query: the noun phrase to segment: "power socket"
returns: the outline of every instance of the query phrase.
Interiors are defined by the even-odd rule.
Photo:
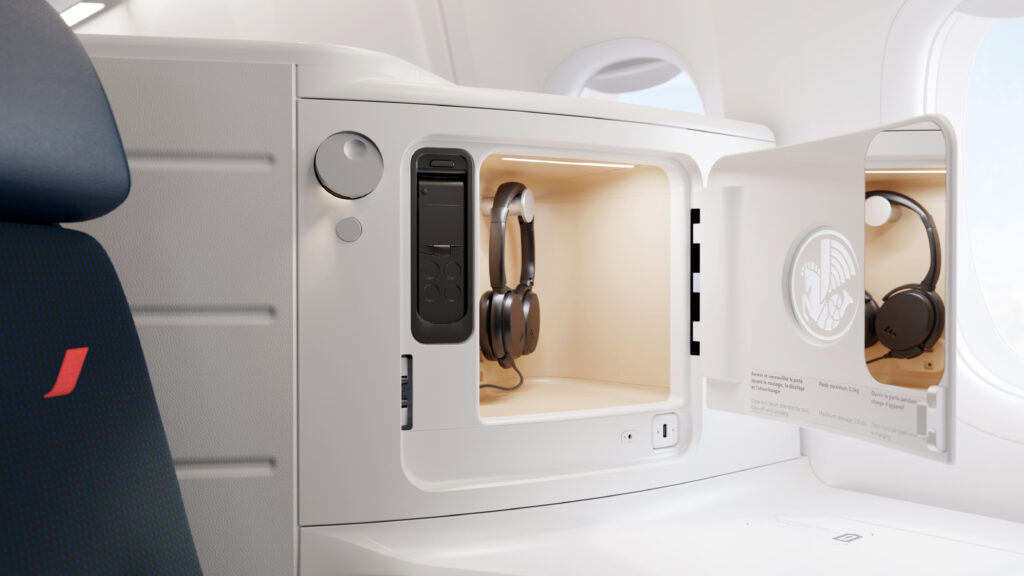
[[[654,449],[668,448],[677,445],[679,438],[679,425],[678,416],[674,413],[659,414],[655,416],[652,423],[652,444]]]

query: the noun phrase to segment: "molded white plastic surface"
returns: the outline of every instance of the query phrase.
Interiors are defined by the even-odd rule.
[[[804,459],[797,460],[683,485],[601,499],[484,514],[357,526],[305,528],[301,532],[302,576],[411,573],[429,575],[531,575],[586,574],[590,575],[747,574],[790,576],[901,574],[956,575],[1017,575],[1024,572],[1024,525],[830,488],[816,479]]]
[[[299,439],[299,524],[318,525],[399,519],[491,510],[607,495],[682,482],[786,458],[799,450],[789,430],[736,419],[713,419],[702,429],[699,386],[700,358],[688,357],[688,241],[689,191],[701,187],[701,174],[725,152],[764,149],[765,142],[726,135],[654,125],[559,115],[448,106],[300,99],[297,106],[298,161]],[[515,422],[482,422],[478,406],[479,350],[476,331],[464,342],[441,346],[416,343],[409,329],[409,192],[411,155],[420,147],[458,147],[479,160],[498,153],[653,165],[668,176],[671,265],[670,340],[672,393],[664,403],[516,418]],[[339,201],[321,188],[312,171],[313,151],[326,136],[341,130],[352,130],[373,139],[384,157],[386,171],[377,191],[357,202]],[[413,430],[400,431],[399,356],[414,356]],[[650,436],[652,415],[667,412],[679,414],[679,444],[655,453]],[[334,223],[345,217],[359,217],[365,231],[358,242],[344,245],[335,238]],[[636,443],[621,443],[622,432],[640,430]]]
[[[367,50],[341,46],[264,42],[81,35],[93,57],[116,57],[130,54],[137,58],[189,60],[197,61],[224,60],[240,63],[289,63],[297,66],[296,92],[299,98],[411,103],[511,111],[519,110],[564,116],[612,119],[633,123],[678,127],[769,142],[773,142],[772,132],[763,125],[649,107],[543,94],[458,86],[392,56]]]
[[[955,246],[955,145],[951,128],[942,117],[926,117],[827,140],[722,158],[713,168],[702,210],[705,232],[702,247],[702,326],[708,345],[708,407],[767,417],[851,435],[941,461],[953,459],[955,358],[955,301],[952,287],[956,274],[954,251],[945,251],[946,330],[946,370],[939,384],[924,390],[878,384],[864,364],[864,310],[859,297],[863,293],[865,161],[870,146],[880,132],[930,121],[944,131],[949,170],[946,199],[947,228],[943,246]],[[842,320],[851,327],[844,333],[821,335],[797,323],[789,292],[798,272],[792,259],[801,238],[814,237],[826,230],[844,236],[853,264],[847,275],[829,285],[829,294],[852,300]],[[819,266],[824,275],[829,259],[823,256]]]
[[[957,434],[957,462],[952,466],[944,466],[880,449],[876,446],[810,430],[802,433],[804,449],[819,478],[833,486],[1024,522],[1024,504],[1020,481],[1024,474],[1024,398],[1012,393],[1013,384],[1004,379],[1018,379],[1021,372],[1009,359],[1013,352],[1000,338],[974,273],[970,273],[973,267],[972,225],[968,195],[987,191],[961,187],[958,245],[949,249],[957,253],[962,272],[957,282],[958,317],[957,408],[959,423]],[[922,85],[911,91],[894,85],[882,95],[887,100],[897,100],[903,93],[918,109],[936,110],[948,116],[959,131],[964,146],[964,112],[966,89],[977,49],[993,21],[958,13],[943,21],[946,25],[941,34],[927,29],[932,65],[925,90],[925,73],[914,74],[904,60],[885,58],[886,74]],[[915,0],[901,8],[901,19],[909,26],[919,27],[918,14],[938,9],[934,0]],[[945,0],[947,13],[961,3],[957,0]],[[1020,250],[1016,244],[1007,250]]]
[[[642,407],[538,423],[482,425],[477,408],[478,355],[475,335],[463,345],[429,347],[415,343],[408,330],[408,199],[410,154],[423,145],[462,147],[478,158],[504,151],[647,162],[668,167],[672,175],[673,246],[687,247],[689,195],[719,156],[771,146],[769,131],[763,127],[607,103],[582,103],[570,98],[460,89],[390,57],[351,49],[169,39],[90,38],[85,41],[110,92],[135,179],[132,197],[121,211],[87,226],[104,240],[123,277],[142,335],[204,568],[213,573],[284,574],[296,566],[297,525],[386,520],[474,512],[609,495],[698,479],[794,457],[800,451],[796,428],[723,414],[702,415],[699,387],[689,385],[700,371],[700,358],[679,363],[672,406]],[[316,148],[329,135],[346,129],[361,132],[378,143],[386,168],[378,190],[357,202],[333,198],[316,180],[312,163]],[[415,430],[400,431],[400,354],[415,355]],[[680,414],[681,445],[654,455],[649,436],[651,416],[668,410]],[[688,297],[671,308],[673,347],[686,356]],[[364,231],[356,243],[339,240],[335,225],[346,218],[358,218]],[[687,260],[679,258],[673,268],[675,286],[685,296]],[[620,437],[632,429],[643,437],[627,445]]]

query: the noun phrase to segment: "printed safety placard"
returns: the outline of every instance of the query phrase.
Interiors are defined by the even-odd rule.
[[[757,370],[750,372],[750,413],[849,432],[858,436],[869,436],[884,443],[919,448],[924,440],[923,433],[924,425],[918,420],[924,416],[919,408],[924,400],[925,391],[880,385],[876,388]]]

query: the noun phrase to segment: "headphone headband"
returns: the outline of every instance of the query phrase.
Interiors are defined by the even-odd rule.
[[[931,292],[935,291],[940,268],[940,250],[939,235],[933,219],[929,212],[919,203],[907,196],[897,192],[885,190],[876,190],[868,193],[865,198],[878,196],[912,210],[920,217],[928,235],[930,254],[930,263],[928,271],[920,284]],[[897,291],[914,285],[904,285],[890,292],[886,297]]]
[[[523,184],[516,182],[508,182],[501,185],[497,190],[491,210],[489,251],[490,250],[489,266],[491,289],[501,291],[506,287],[505,278],[505,240],[508,214],[515,200],[521,198],[521,204],[528,198],[532,199],[532,192]],[[533,216],[527,213],[528,221],[522,215],[518,217],[521,235],[522,262],[520,276],[520,285],[532,286],[534,281],[535,267],[535,250]],[[524,206],[523,213],[527,212]]]

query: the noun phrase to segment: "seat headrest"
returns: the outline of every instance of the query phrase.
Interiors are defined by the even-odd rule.
[[[106,214],[124,201],[130,188],[130,176],[119,133],[103,88],[89,58],[75,35],[45,0],[1,0],[0,5],[0,221],[48,223],[83,221]]]

